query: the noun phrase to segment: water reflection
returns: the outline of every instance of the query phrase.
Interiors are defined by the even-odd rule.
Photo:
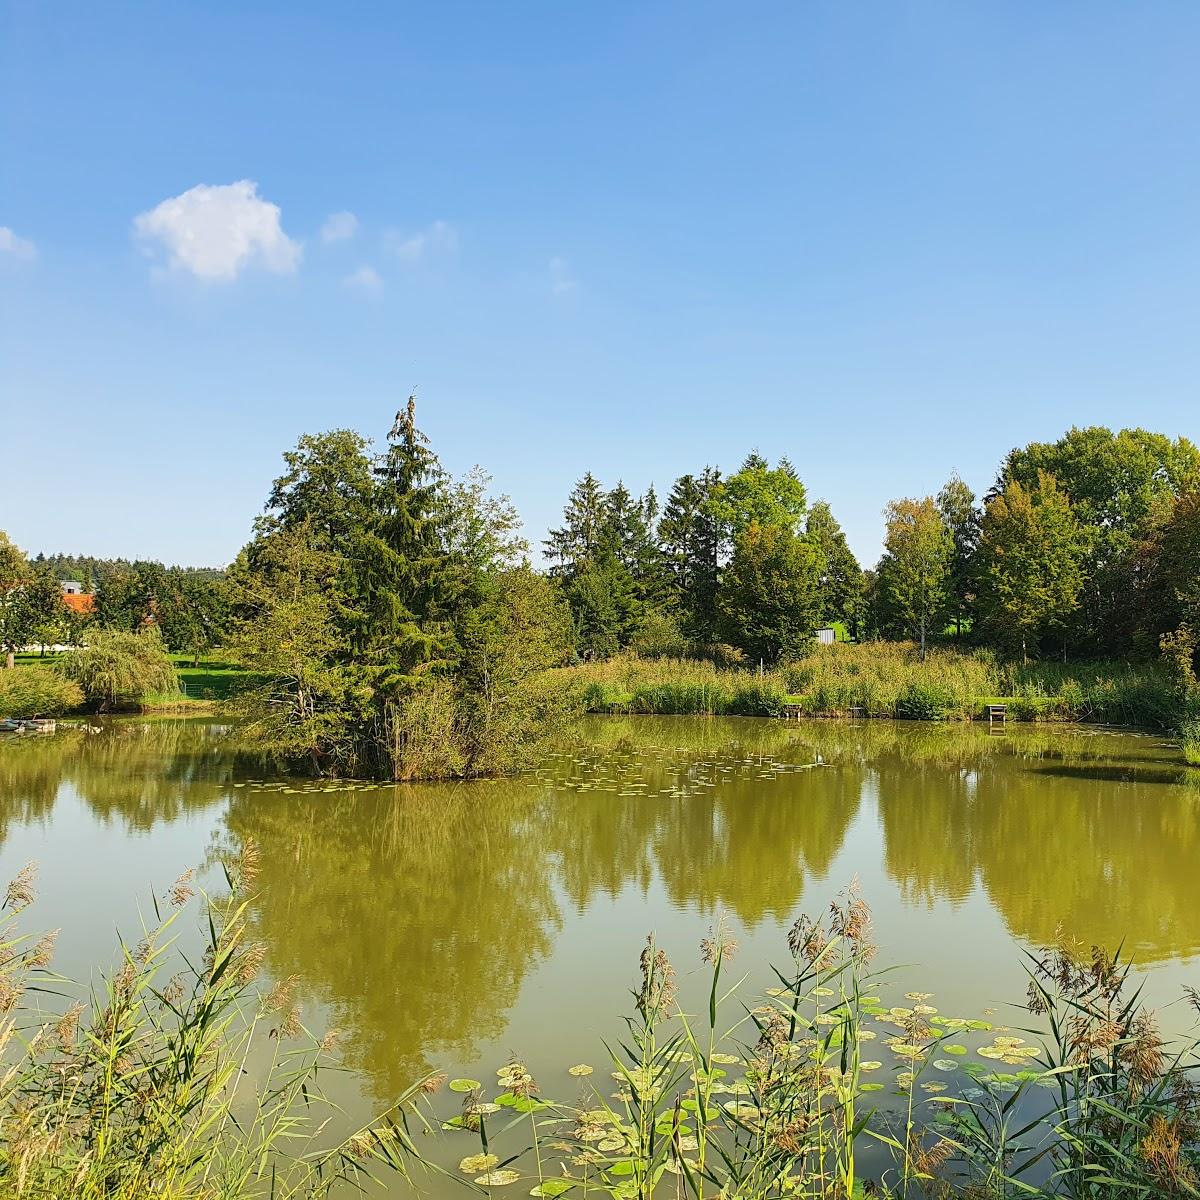
[[[237,774],[239,761],[224,727],[211,721],[176,719],[94,721],[90,723],[64,724],[54,736],[4,735],[0,748],[0,839],[6,834],[9,823],[48,817],[64,786],[72,789],[100,819],[122,821],[132,831],[149,831],[156,823],[173,821],[185,811],[213,806],[223,801],[225,787]]]
[[[57,799],[78,796],[97,824],[155,838],[187,816],[212,811],[212,824],[197,826],[195,860],[254,838],[262,848],[262,892],[253,916],[275,976],[297,975],[347,1032],[347,1054],[382,1097],[396,1092],[429,1062],[468,1059],[477,1046],[502,1037],[518,1003],[554,1022],[562,998],[523,992],[536,970],[565,953],[573,924],[599,910],[620,934],[624,956],[643,933],[645,904],[705,917],[725,910],[743,930],[775,933],[806,904],[821,903],[858,870],[892,886],[907,929],[939,929],[933,914],[947,908],[975,914],[963,938],[997,938],[980,921],[1032,942],[1049,941],[1060,923],[1084,941],[1130,941],[1144,962],[1184,958],[1200,947],[1199,790],[1174,748],[1153,738],[1083,730],[1011,729],[998,737],[974,727],[682,719],[591,720],[577,741],[527,776],[498,782],[308,793],[265,786],[266,768],[239,756],[218,727],[197,722],[130,722],[0,743],[0,834],[15,856],[25,829],[55,829]],[[99,959],[107,956],[110,916],[82,904],[77,919],[96,922]],[[950,972],[955,950],[935,931],[928,940]],[[620,904],[631,894],[643,902],[635,918]]]

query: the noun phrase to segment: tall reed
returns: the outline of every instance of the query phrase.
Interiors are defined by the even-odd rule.
[[[940,1015],[925,992],[906,993],[907,1006],[887,1007],[874,992],[886,986],[888,972],[874,970],[870,910],[854,888],[834,902],[825,922],[800,918],[789,933],[790,964],[761,1003],[745,1002],[729,974],[736,946],[720,923],[701,945],[709,983],[698,1013],[678,1002],[676,968],[651,935],[643,948],[624,1035],[609,1045],[612,1085],[597,1084],[572,1105],[545,1098],[525,1064],[514,1059],[500,1068],[494,1100],[476,1081],[455,1081],[469,1089],[461,1112],[445,1126],[477,1138],[480,1151],[462,1157],[459,1172],[483,1189],[522,1184],[535,1197],[602,1194],[621,1200],[648,1200],[652,1197],[835,1200],[871,1196],[936,1200],[1031,1197],[1095,1200],[1200,1195],[1200,1071],[1194,1038],[1168,1048],[1119,956],[1063,943],[1029,956],[1028,1010],[1039,1027],[1021,1038],[982,1021]],[[952,1089],[945,1081],[960,1069],[969,1086]],[[569,1072],[587,1081],[593,1068],[580,1063]]]
[[[17,918],[33,899],[33,867],[27,867],[7,889],[0,929],[0,1195],[41,1200],[76,1197],[86,1200],[231,1200],[259,1196],[290,1198],[325,1196],[342,1184],[358,1185],[380,1170],[404,1175],[415,1156],[410,1121],[422,1121],[423,1083],[408,1089],[388,1115],[328,1147],[325,1143],[333,1110],[321,1098],[317,1070],[331,1048],[304,1033],[288,980],[262,995],[254,987],[266,950],[246,937],[246,914],[257,863],[252,845],[228,872],[229,894],[206,901],[206,947],[196,962],[179,953],[176,926],[195,893],[187,876],[154,906],[155,923],[136,947],[122,945],[120,964],[89,996],[52,1015],[40,1009],[39,996],[62,991],[66,982],[48,972],[53,937],[35,941],[17,930]],[[249,1062],[266,1054],[265,1072],[250,1072]]]
[[[813,717],[844,715],[860,710],[867,716],[925,720],[970,720],[984,716],[988,704],[1006,703],[1010,718],[1018,720],[1076,720],[1159,728],[1178,728],[1193,712],[1169,675],[1158,663],[1014,664],[1000,662],[991,652],[933,648],[922,662],[918,648],[910,643],[872,643],[819,646],[802,659],[770,671],[717,668],[710,663],[683,659],[642,659],[628,655],[567,670],[571,680],[583,690],[585,704],[593,712],[658,714],[774,715],[788,704]]]

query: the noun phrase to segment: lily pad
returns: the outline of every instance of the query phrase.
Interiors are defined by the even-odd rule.
[[[568,1074],[575,1077],[581,1077],[589,1075],[593,1073],[593,1068],[587,1064],[580,1063],[573,1066],[568,1069]]]
[[[510,1168],[488,1172],[473,1179],[476,1185],[487,1187],[498,1187],[511,1185],[520,1179],[520,1173]]]
[[[448,1088],[452,1091],[460,1093],[467,1093],[481,1088],[482,1084],[476,1080],[465,1078],[457,1078],[449,1082]]]
[[[488,1170],[500,1162],[498,1155],[487,1153],[481,1153],[465,1157],[460,1161],[459,1170],[466,1174],[473,1174]]]
[[[553,1200],[562,1195],[575,1185],[575,1181],[561,1178],[554,1178],[545,1180],[530,1191],[530,1196],[535,1197],[539,1200]]]

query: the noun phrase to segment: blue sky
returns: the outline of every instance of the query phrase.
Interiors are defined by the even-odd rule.
[[[1054,437],[1073,424],[1141,425],[1200,440],[1200,70],[1200,7],[1194,3],[667,3],[91,4],[0,1],[0,524],[24,547],[223,564],[245,540],[284,450],[303,432],[347,425],[380,436],[414,384],[422,422],[450,470],[484,464],[539,539],[584,469],[639,489],[711,463],[733,468],[750,448],[791,457],[814,496],[829,499],[863,560],[875,559],[887,499],[934,491],[953,469],[981,491],[1011,445]]]

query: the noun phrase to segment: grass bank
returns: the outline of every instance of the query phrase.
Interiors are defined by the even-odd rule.
[[[859,708],[868,716],[925,720],[970,720],[985,717],[988,704],[1005,703],[1010,718],[1022,721],[1081,721],[1154,728],[1181,728],[1189,718],[1200,718],[1200,700],[1185,701],[1169,676],[1158,665],[1110,662],[1074,664],[1042,663],[1024,665],[1003,663],[990,653],[934,648],[922,664],[916,647],[906,642],[821,646],[803,660],[769,672],[721,669],[704,662],[623,657],[569,669],[592,712],[672,715],[693,714],[777,716],[789,705],[811,716],[844,716]]]

